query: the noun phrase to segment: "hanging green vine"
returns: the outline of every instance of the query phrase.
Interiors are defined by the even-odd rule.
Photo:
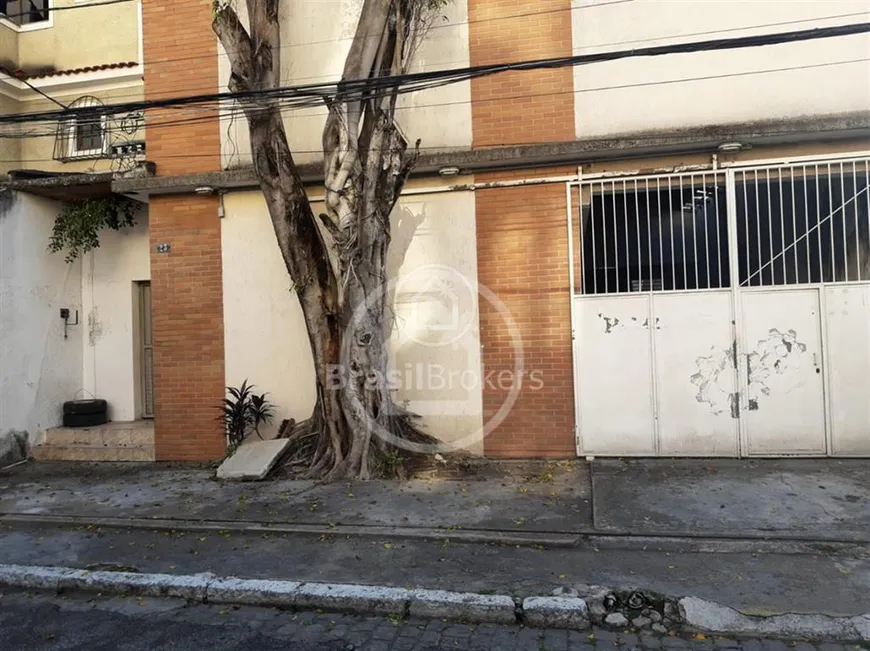
[[[49,250],[53,253],[66,251],[65,259],[68,264],[88,252],[100,246],[99,237],[100,232],[105,229],[117,230],[135,225],[134,217],[137,207],[137,202],[120,196],[113,195],[107,198],[82,200],[66,202],[57,217],[49,241]]]

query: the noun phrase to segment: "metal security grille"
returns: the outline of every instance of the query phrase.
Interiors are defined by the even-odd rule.
[[[652,177],[590,181],[581,185],[581,287],[584,294],[616,294],[638,292],[695,290],[728,287],[730,282],[726,220],[726,176],[720,172],[700,172]]]
[[[870,415],[866,407],[870,384],[870,157],[863,153],[749,163],[728,162],[716,170],[647,176],[602,174],[567,184],[571,303],[577,452],[582,456],[870,456]]]
[[[870,169],[865,159],[825,163],[755,168],[735,171],[736,223],[740,281],[740,287],[778,286],[798,284],[870,281]]]
[[[736,259],[737,286],[746,288],[810,284],[870,281],[870,165],[866,158],[836,161],[742,168],[725,171],[586,181],[581,184],[580,241],[581,251],[581,291],[588,295],[701,290],[731,287],[731,259]]]
[[[89,158],[98,158],[105,155],[106,126],[107,122],[105,117],[96,116],[85,118],[76,118],[58,121],[54,150],[54,159],[64,161]],[[95,108],[103,105],[102,101],[92,96],[83,96],[71,103],[69,108],[78,109]]]

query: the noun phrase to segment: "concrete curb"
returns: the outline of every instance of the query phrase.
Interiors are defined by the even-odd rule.
[[[729,607],[693,597],[684,597],[678,603],[682,618],[686,626],[699,630],[726,633],[773,635],[788,637],[804,637],[830,639],[841,641],[870,641],[870,614],[847,617],[834,617],[822,614],[785,614],[761,617],[746,615]]]
[[[560,628],[574,630],[583,630],[590,627],[589,610],[585,599],[573,597],[550,596],[552,597],[530,597],[523,600],[522,607],[524,622],[533,627],[541,627]]]
[[[129,596],[174,597],[200,602],[336,611],[364,614],[392,614],[417,616],[427,618],[448,618],[462,621],[513,624],[517,621],[517,605],[511,596],[374,586],[216,577],[210,574],[190,575],[174,575],[102,571],[89,572],[72,568],[11,565],[0,565],[0,586],[55,591],[74,590]]]
[[[390,587],[218,577],[212,574],[178,575],[101,571],[92,572],[73,568],[12,565],[0,565],[0,585],[20,589],[64,591],[71,590],[130,596],[173,597],[204,603],[218,603],[371,614],[442,618],[471,623],[522,624],[538,627],[584,630],[594,624],[603,625],[607,616],[606,603],[613,595],[605,589],[588,585],[588,595],[532,596],[523,599],[509,595],[487,595],[438,590],[394,588]],[[835,617],[823,614],[784,614],[768,616],[746,615],[726,606],[693,597],[685,597],[665,605],[665,614],[678,609],[677,622],[682,630],[727,634],[766,635],[863,642],[870,641],[870,614],[847,617]]]
[[[444,618],[477,623],[515,624],[517,620],[517,605],[512,597],[504,595],[484,595],[472,593],[460,593],[447,591],[418,589],[412,591],[409,607],[409,615],[416,617],[437,619]]]

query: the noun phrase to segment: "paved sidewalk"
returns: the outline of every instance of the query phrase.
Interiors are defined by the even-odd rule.
[[[839,617],[870,613],[870,551],[864,541],[870,534],[870,476],[863,461],[661,461],[488,464],[458,476],[449,472],[405,482],[342,483],[329,485],[283,480],[254,484],[222,484],[212,479],[213,469],[167,465],[47,464],[23,466],[0,475],[0,563],[189,574],[204,572],[245,577],[427,588],[529,597],[591,585],[648,591],[669,597],[695,596],[753,615],[816,613]]]
[[[686,460],[598,461],[593,464],[593,488],[596,528],[603,531],[632,532],[643,534],[687,534],[726,536],[762,536],[861,541],[870,541],[870,463],[866,460],[721,460]]]
[[[19,467],[0,475],[0,516],[9,514],[89,518],[127,518],[349,526],[641,536],[784,538],[870,543],[870,466],[864,460],[644,460],[630,461],[608,460],[591,462],[529,463],[487,463],[457,477],[451,470],[411,481],[320,484],[308,481],[277,480],[254,484],[225,484],[213,480],[213,470],[158,464],[85,464],[45,463]]]
[[[319,484],[309,481],[276,480],[259,483],[220,483],[213,479],[213,470],[164,465],[39,464],[19,468],[0,476],[0,521],[3,515],[53,516],[63,518],[123,518],[268,524],[390,528],[446,530],[502,531],[524,533],[590,531],[592,527],[589,473],[584,464],[571,462],[560,464],[507,464],[501,472],[487,465],[482,475],[473,474],[462,480],[435,477],[401,482],[379,481],[351,483]]]

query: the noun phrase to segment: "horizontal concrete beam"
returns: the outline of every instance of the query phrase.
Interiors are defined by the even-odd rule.
[[[439,170],[446,167],[458,167],[461,173],[469,173],[559,165],[573,165],[608,160],[627,159],[675,154],[714,152],[722,142],[735,141],[754,147],[801,143],[832,142],[870,138],[870,111],[840,115],[739,123],[668,131],[657,131],[563,142],[446,151],[422,154],[411,175],[420,177],[437,175]],[[207,186],[222,190],[256,189],[259,185],[252,167],[198,174],[174,176],[140,176],[115,180],[111,188],[118,193],[174,194],[192,192],[196,187]],[[311,163],[299,167],[304,182],[314,184],[323,181],[322,163]]]

